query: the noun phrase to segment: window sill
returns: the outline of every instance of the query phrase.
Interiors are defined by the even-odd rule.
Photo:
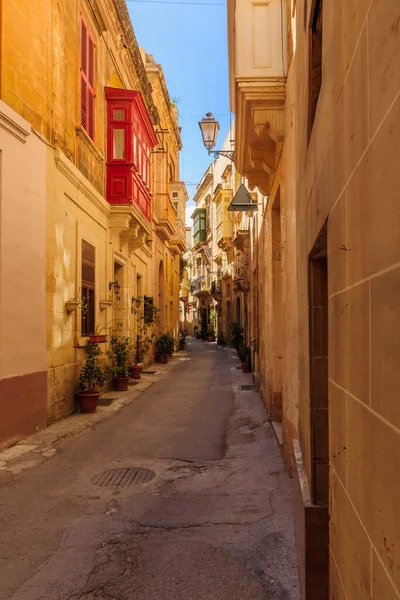
[[[85,336],[83,337],[76,337],[74,341],[74,347],[78,348],[82,348],[88,346],[89,344],[89,336]]]

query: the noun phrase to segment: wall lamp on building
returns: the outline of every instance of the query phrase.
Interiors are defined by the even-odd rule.
[[[243,183],[242,183],[239,188],[228,207],[227,211],[233,211],[246,212],[248,216],[252,216],[254,212],[258,210],[258,203],[254,202],[248,191]]]
[[[213,150],[216,144],[219,129],[220,129],[218,121],[214,118],[211,112],[208,112],[204,118],[199,122],[199,126],[201,131],[204,145],[208,151],[209,155],[213,154],[216,160],[220,155],[234,161],[234,151],[220,150]]]
[[[109,282],[109,290],[111,291],[113,287],[118,301],[119,299],[120,301],[120,296],[119,294],[121,285],[120,287],[120,285],[117,280],[113,282]]]

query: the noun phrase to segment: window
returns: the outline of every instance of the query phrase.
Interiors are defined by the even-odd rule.
[[[84,240],[82,240],[82,296],[85,307],[81,313],[82,318],[81,325],[81,331],[83,337],[95,333],[95,248]]]
[[[83,18],[81,18],[81,66],[80,70],[81,82],[81,124],[92,140],[94,140],[95,134],[95,93],[94,89],[95,83],[95,46],[93,38]]]
[[[105,87],[107,107],[107,199],[110,204],[134,204],[144,215],[148,221],[151,217],[151,208],[150,181],[151,175],[150,162],[151,154],[150,149],[156,145],[157,139],[140,92],[116,88]]]
[[[125,129],[113,129],[113,158],[118,159],[125,160]]]
[[[309,100],[308,123],[308,140],[310,139],[311,133],[315,118],[316,112],[322,81],[322,33],[323,23],[322,19],[323,15],[323,0],[314,0],[313,8],[311,12],[310,37],[309,64]]]

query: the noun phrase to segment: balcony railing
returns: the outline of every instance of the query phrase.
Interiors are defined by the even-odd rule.
[[[234,281],[236,285],[241,291],[246,292],[249,290],[250,283],[249,272],[249,258],[247,254],[239,254],[235,257],[234,266]]]
[[[201,291],[203,282],[204,280],[204,276],[202,275],[199,277],[198,277],[192,281],[190,288],[191,293],[194,294],[198,293]]]
[[[211,292],[212,296],[217,297],[221,296],[222,294],[222,281],[219,279],[215,280],[213,280],[211,284]]]

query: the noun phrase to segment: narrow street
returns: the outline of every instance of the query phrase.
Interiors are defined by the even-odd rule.
[[[54,445],[56,452],[44,462],[15,474],[7,470],[0,471],[0,504],[3,517],[0,544],[1,570],[0,599],[15,600],[295,600],[299,599],[291,507],[291,486],[273,430],[267,421],[262,401],[254,390],[241,390],[243,385],[251,386],[251,375],[244,375],[236,368],[239,363],[232,349],[192,340],[186,351],[175,356],[165,373],[151,375],[156,382],[134,401],[89,430],[66,438]],[[124,485],[112,485],[112,479],[95,479],[105,471],[131,467],[144,468],[142,483],[125,473]]]

